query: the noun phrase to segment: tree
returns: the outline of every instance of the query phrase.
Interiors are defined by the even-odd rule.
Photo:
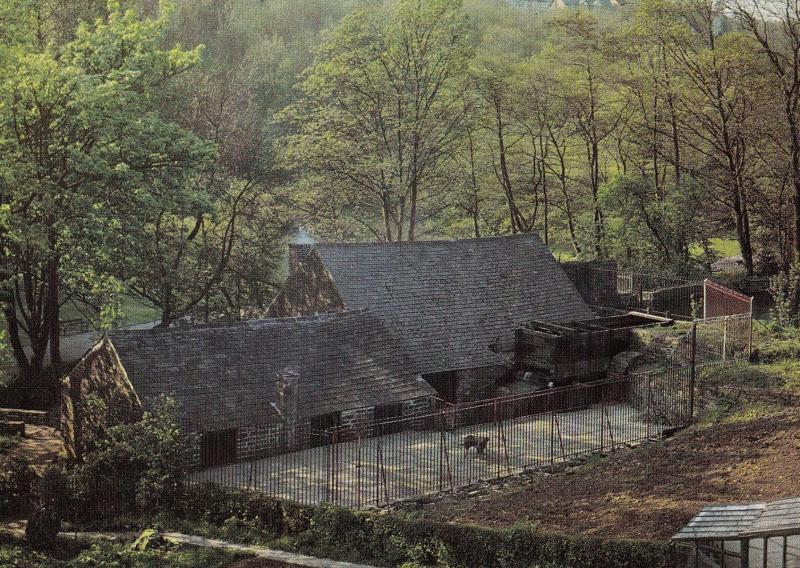
[[[558,78],[560,85],[560,93],[571,112],[571,123],[577,136],[582,140],[586,157],[585,182],[590,192],[592,223],[592,246],[596,255],[601,258],[605,256],[603,244],[604,234],[604,219],[599,197],[600,187],[607,177],[603,169],[603,146],[624,121],[627,110],[610,86],[610,82],[602,78],[608,76],[612,63],[606,53],[605,30],[595,18],[580,11],[569,13],[553,21],[554,31],[552,44],[549,48],[548,57],[558,68]]]
[[[729,6],[739,23],[757,42],[778,87],[783,114],[783,119],[788,141],[787,151],[791,169],[794,192],[793,206],[794,218],[793,235],[795,260],[800,260],[800,4],[792,0],[754,0],[746,2],[732,0]]]
[[[113,249],[126,225],[121,221],[136,211],[154,211],[165,199],[177,204],[181,199],[166,192],[185,183],[212,154],[212,149],[186,130],[158,115],[155,96],[160,86],[198,62],[199,50],[159,49],[158,43],[170,12],[165,7],[159,19],[139,19],[134,10],[123,10],[117,2],[108,2],[108,17],[78,27],[74,38],[62,45],[49,41],[43,48],[30,37],[6,46],[0,70],[0,204],[0,239],[3,245],[2,303],[14,356],[24,379],[41,379],[47,347],[54,369],[60,367],[59,314],[65,281],[87,292],[105,279],[97,269],[117,254]],[[23,344],[23,335],[29,339],[29,350]],[[22,9],[20,19],[31,17]]]
[[[459,0],[402,0],[386,5],[359,9],[334,28],[320,47],[314,64],[305,74],[300,86],[301,100],[285,109],[281,116],[295,132],[280,143],[285,147],[284,164],[300,174],[287,198],[298,209],[324,234],[351,237],[366,233],[381,241],[415,240],[422,221],[448,205],[441,195],[448,190],[453,178],[451,168],[458,143],[463,107],[456,89],[469,52],[466,42],[466,22]]]
[[[701,188],[688,176],[683,176],[680,182],[667,184],[660,190],[656,188],[652,178],[626,177],[617,177],[604,185],[601,192],[601,201],[609,217],[609,242],[615,258],[626,259],[630,264],[658,269],[666,267],[679,274],[689,274],[692,270],[693,262],[691,245],[708,239],[706,232],[708,225],[702,222],[704,213],[697,205]]]

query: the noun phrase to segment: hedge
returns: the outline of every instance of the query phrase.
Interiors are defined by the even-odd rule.
[[[300,552],[345,560],[387,566],[410,565],[455,568],[528,568],[541,566],[612,568],[670,568],[682,565],[680,551],[666,543],[628,540],[612,540],[590,537],[545,533],[531,526],[522,525],[503,529],[428,521],[408,515],[358,512],[331,506],[307,507],[271,498],[259,493],[207,485],[193,488],[189,513],[192,518],[219,524],[232,517],[257,521],[263,529],[276,537],[290,537],[294,547]]]

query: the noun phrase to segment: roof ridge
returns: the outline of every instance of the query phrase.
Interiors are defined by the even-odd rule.
[[[493,235],[475,238],[418,240],[410,241],[393,241],[341,242],[320,242],[312,244],[312,249],[319,246],[328,247],[389,247],[420,246],[436,244],[455,245],[466,243],[484,242],[501,240],[530,239],[532,238],[543,243],[538,233],[531,232],[508,235]]]
[[[117,336],[155,335],[176,332],[191,333],[212,330],[223,330],[252,328],[278,327],[291,324],[324,323],[349,319],[359,315],[373,315],[368,307],[349,309],[339,312],[329,312],[310,315],[273,318],[263,318],[239,321],[227,321],[209,322],[185,326],[167,327],[155,327],[147,329],[120,329],[111,331],[110,336]]]

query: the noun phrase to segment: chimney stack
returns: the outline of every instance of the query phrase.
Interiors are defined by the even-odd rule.
[[[308,255],[313,247],[314,241],[309,232],[300,226],[289,244],[289,268],[290,272],[296,271]]]

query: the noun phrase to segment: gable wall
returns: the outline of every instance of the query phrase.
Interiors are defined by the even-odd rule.
[[[292,317],[345,311],[346,306],[336,287],[330,274],[317,254],[313,251],[304,257],[302,263],[296,263],[280,292],[273,301],[268,310],[267,317],[273,318],[280,317]]]

